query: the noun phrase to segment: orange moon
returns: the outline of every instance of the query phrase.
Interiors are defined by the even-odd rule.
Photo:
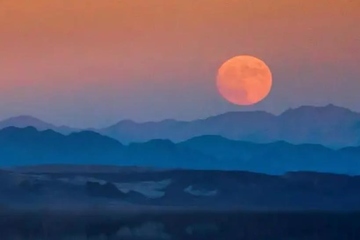
[[[263,100],[270,92],[272,85],[272,75],[270,70],[266,63],[259,59],[252,56],[243,55],[231,58],[221,65],[218,71],[217,78],[217,88],[221,95],[228,101],[237,105],[253,105]]]

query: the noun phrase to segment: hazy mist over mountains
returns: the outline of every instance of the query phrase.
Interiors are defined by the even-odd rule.
[[[350,174],[360,174],[360,143],[360,114],[334,105],[328,105],[323,107],[316,107],[306,106],[294,109],[290,109],[278,116],[263,112],[231,112],[203,119],[188,122],[171,120],[156,122],[137,123],[127,120],[106,128],[94,130],[86,130],[74,129],[64,126],[58,127],[29,116],[14,117],[0,122],[0,167],[51,164],[66,164],[134,166],[150,167],[171,169],[176,168],[210,170],[242,170],[273,174],[282,174],[289,171],[313,171]]]
[[[360,0],[125,0],[0,0],[0,240],[360,240]]]
[[[98,204],[105,210],[120,210],[124,212],[134,210],[143,210],[150,206],[157,206],[169,210],[173,207],[184,209],[198,208],[203,209],[239,209],[243,210],[256,209],[283,210],[287,209],[296,210],[326,209],[347,210],[358,210],[360,198],[358,191],[360,184],[360,177],[330,174],[306,172],[291,172],[278,176],[238,171],[160,170],[154,170],[122,168],[113,167],[109,172],[99,172],[96,167],[91,168],[75,166],[65,168],[46,167],[41,166],[16,169],[12,171],[0,171],[0,189],[4,194],[0,199],[0,204],[30,206],[31,204],[35,208],[46,206],[53,208],[85,210],[83,209],[91,209]]]
[[[294,109],[290,109],[277,116],[269,113],[260,111],[248,112],[231,112],[203,119],[191,121],[185,121],[167,120],[156,122],[137,123],[130,120],[123,120],[111,126],[100,129],[91,129],[101,134],[118,140],[123,143],[138,142],[148,141],[154,139],[168,139],[174,142],[179,142],[187,140],[194,137],[205,135],[218,135],[229,139],[256,142],[259,143],[268,143],[276,141],[284,141],[295,144],[311,143],[312,144],[319,144],[334,148],[360,145],[360,114],[344,108],[331,105],[321,107],[305,106]],[[28,126],[32,126],[39,130],[51,129],[59,133],[68,134],[72,132],[80,131],[80,129],[74,129],[66,126],[58,127],[29,116],[21,116],[8,119],[0,122],[0,128],[4,128],[13,126],[22,128]]]
[[[239,227],[253,219],[257,212],[266,213],[295,212],[291,215],[283,218],[284,224],[280,224],[278,216],[268,221],[267,226],[272,223],[282,229],[280,236],[287,236],[287,227],[299,229],[299,236],[303,235],[304,223],[313,220],[313,216],[299,217],[298,212],[326,211],[350,212],[359,210],[360,195],[358,190],[360,186],[360,148],[359,143],[360,115],[347,109],[330,105],[322,107],[303,107],[288,110],[278,116],[263,112],[233,112],[189,122],[170,120],[157,122],[137,123],[127,120],[106,128],[91,130],[74,129],[64,126],[58,127],[29,116],[20,116],[0,122],[0,207],[8,216],[17,215],[5,211],[33,211],[28,220],[22,216],[18,224],[31,225],[41,211],[65,213],[66,219],[76,219],[68,212],[83,216],[91,215],[105,229],[114,224],[104,224],[101,213],[107,219],[113,216],[133,216],[149,228],[127,228],[125,236],[136,236],[132,238],[125,238],[122,229],[116,232],[120,239],[162,239],[164,229],[170,229],[168,225],[177,226],[172,235],[181,237],[176,239],[209,239],[211,235],[223,240],[224,232],[232,239],[239,231]],[[204,212],[218,211],[225,214],[226,223],[217,217],[209,223],[209,215],[200,219],[194,219],[196,209]],[[137,217],[139,212],[148,213],[154,218],[162,213],[168,215],[160,221],[148,222],[143,216]],[[333,230],[346,225],[344,232],[352,232],[353,224],[347,224],[335,217]],[[228,220],[231,212],[250,211],[249,220],[240,218],[236,214],[233,220]],[[322,220],[314,220],[309,226],[327,226],[328,216],[320,214]],[[251,224],[251,230],[265,223],[260,219]],[[171,219],[182,220],[184,225],[168,224]],[[1,229],[10,229],[5,221]],[[291,238],[292,234],[288,234],[290,239],[311,239],[307,238]],[[227,228],[229,221],[234,223],[231,228]],[[82,227],[77,220],[80,229],[93,229]],[[187,218],[181,215],[190,212]],[[201,231],[198,235],[192,231]],[[342,237],[333,239],[351,239]]]

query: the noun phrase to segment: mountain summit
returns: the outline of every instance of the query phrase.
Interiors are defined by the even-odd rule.
[[[76,129],[65,126],[56,126],[52,124],[46,122],[34,117],[26,115],[20,115],[22,116],[13,117],[0,121],[0,129],[3,129],[9,127],[24,128],[29,127],[33,127],[38,130],[40,131],[47,130],[53,130],[60,133],[67,134],[76,131]]]

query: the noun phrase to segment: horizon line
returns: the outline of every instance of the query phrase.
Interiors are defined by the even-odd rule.
[[[21,118],[28,118],[42,122],[45,124],[48,124],[58,128],[70,128],[76,130],[97,130],[106,128],[125,122],[129,122],[135,124],[139,124],[160,123],[170,121],[182,123],[187,123],[197,121],[205,120],[227,114],[238,113],[265,113],[273,116],[278,117],[289,111],[296,110],[303,107],[323,108],[330,107],[345,109],[354,113],[360,113],[349,108],[329,103],[330,104],[316,105],[302,105],[295,107],[290,107],[286,109],[278,114],[275,114],[265,110],[249,110],[229,111],[200,118],[188,120],[179,120],[172,118],[168,118],[160,120],[138,121],[133,120],[128,118],[125,118],[114,123],[108,125],[104,127],[73,127],[69,125],[65,125],[61,124],[60,125],[56,125],[48,121],[30,114],[22,114],[9,117],[0,120],[0,124],[1,123],[14,119]]]

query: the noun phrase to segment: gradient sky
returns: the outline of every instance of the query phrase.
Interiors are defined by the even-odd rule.
[[[166,119],[194,119],[225,112],[260,109],[276,113],[301,105],[322,105],[331,103],[360,111],[360,0],[166,0],[0,0],[0,119],[22,114],[31,115],[61,125],[96,127],[108,125],[123,119],[142,121]],[[217,69],[227,59],[240,54],[254,55],[265,61],[273,72],[273,90],[265,101],[251,107],[238,107],[227,102],[218,94],[215,83]]]

